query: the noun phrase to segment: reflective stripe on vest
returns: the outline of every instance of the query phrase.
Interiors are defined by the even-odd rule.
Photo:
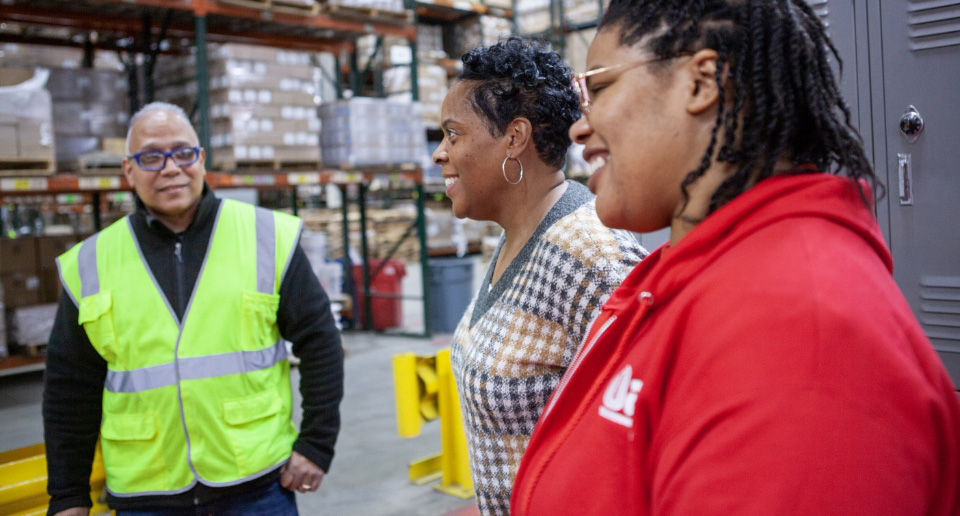
[[[178,384],[177,370],[179,366],[180,381],[210,378],[251,372],[269,368],[286,359],[286,347],[281,340],[272,348],[256,351],[241,351],[208,356],[179,359],[176,364],[172,363],[127,371],[108,370],[105,382],[106,391],[116,393],[136,393]],[[275,222],[271,211],[259,208],[255,210],[256,220],[257,262],[257,287],[259,293],[272,294],[276,270],[276,233]],[[82,243],[78,257],[78,269],[81,282],[82,297],[99,294],[100,285],[96,254],[97,234]]]

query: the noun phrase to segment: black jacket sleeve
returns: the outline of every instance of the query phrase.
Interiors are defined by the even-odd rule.
[[[47,490],[51,497],[48,514],[52,514],[71,507],[92,507],[89,479],[101,422],[102,396],[107,369],[107,363],[94,349],[78,320],[78,309],[66,292],[62,291],[47,350],[42,409],[48,473]]]
[[[300,360],[300,389],[303,400],[303,417],[299,436],[292,449],[317,464],[323,471],[329,471],[334,452],[334,447],[340,427],[339,405],[343,395],[343,364],[344,356],[339,332],[336,327],[329,300],[319,283],[303,250],[298,244],[281,285],[278,313],[278,326],[283,338],[293,343],[293,352]]]

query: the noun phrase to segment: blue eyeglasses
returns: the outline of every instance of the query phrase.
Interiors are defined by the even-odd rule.
[[[147,171],[157,171],[161,170],[165,167],[167,158],[171,158],[178,167],[187,167],[197,162],[200,156],[200,148],[196,146],[192,147],[180,147],[167,152],[156,150],[151,150],[136,153],[129,157],[134,159],[140,168]]]

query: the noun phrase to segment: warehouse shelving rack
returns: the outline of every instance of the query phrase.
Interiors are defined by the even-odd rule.
[[[112,50],[129,53],[141,53],[151,60],[159,53],[186,52],[189,47],[204,49],[208,42],[259,44],[303,51],[334,53],[338,62],[333,79],[338,94],[343,91],[343,67],[338,63],[344,53],[355,53],[355,38],[363,34],[397,35],[411,42],[414,58],[412,80],[416,84],[416,35],[415,14],[406,19],[341,17],[334,14],[296,14],[208,0],[6,0],[0,7],[0,21],[26,26],[55,27],[88,34],[83,38],[58,39],[44,35],[0,33],[0,41],[82,47],[86,54],[85,62],[92,62],[92,50]],[[413,183],[417,215],[415,223],[423,270],[424,336],[430,336],[428,250],[426,241],[425,204],[426,195],[419,164],[339,170],[325,169],[262,173],[233,173],[209,172],[206,179],[212,188],[254,188],[258,190],[287,190],[291,192],[293,211],[297,210],[297,187],[309,185],[338,185],[343,193],[344,250],[349,248],[347,189],[350,184],[357,185],[361,222],[361,244],[364,261],[363,288],[368,294],[372,277],[366,261],[368,254],[365,205],[369,185],[378,178]],[[130,187],[122,176],[57,174],[52,176],[0,177],[0,202],[15,202],[24,196],[73,194],[92,205],[95,229],[100,229],[101,196],[112,192],[129,191]],[[206,52],[196,52],[198,88],[196,111],[198,132],[203,146],[210,149],[209,91],[206,76]],[[480,13],[488,10],[460,2],[439,1],[433,4],[405,0],[408,11],[459,13]],[[12,369],[0,369],[0,376],[42,368],[42,364],[29,363]],[[370,300],[377,294],[365,296],[365,327],[370,329]],[[349,253],[345,253],[345,278],[350,278]]]

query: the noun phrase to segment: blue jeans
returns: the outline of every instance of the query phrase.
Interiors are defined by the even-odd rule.
[[[284,488],[277,482],[264,490],[206,505],[200,505],[188,508],[123,511],[116,511],[117,516],[298,516],[294,493]]]

